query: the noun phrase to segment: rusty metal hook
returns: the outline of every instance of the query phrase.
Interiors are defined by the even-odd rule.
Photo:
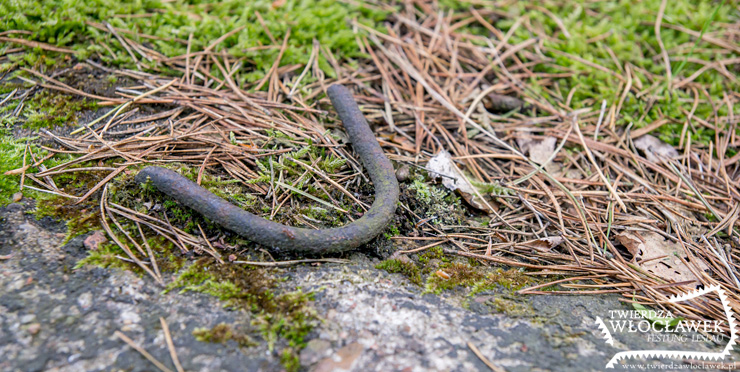
[[[159,190],[185,205],[197,211],[210,220],[255,242],[268,247],[288,251],[312,254],[332,253],[350,250],[368,242],[380,233],[393,218],[399,199],[399,187],[392,165],[383,152],[349,90],[343,86],[334,84],[326,91],[343,124],[353,146],[360,157],[375,187],[375,200],[370,209],[359,219],[343,227],[317,230],[292,227],[270,221],[245,211],[208,191],[204,188],[171,170],[154,166],[143,168],[135,178],[138,183],[145,183],[148,179]]]

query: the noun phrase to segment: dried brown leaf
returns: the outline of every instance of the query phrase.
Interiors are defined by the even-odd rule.
[[[555,151],[557,140],[555,137],[547,137],[544,139],[539,141],[527,136],[517,138],[517,143],[523,153],[528,154],[531,160],[540,165],[543,165],[552,155]],[[555,173],[560,170],[561,167],[553,162],[549,162],[545,167],[548,172]]]
[[[627,231],[616,235],[616,239],[629,251],[632,257],[631,261],[634,261],[637,256],[640,252],[640,248],[644,245],[644,241],[640,235],[635,232]]]
[[[522,243],[522,245],[536,249],[536,250],[544,252],[549,251],[561,244],[564,240],[564,238],[560,236],[552,236],[550,237],[546,237],[537,239]]]
[[[489,213],[491,212],[490,203],[480,200],[473,186],[466,177],[455,164],[449,152],[442,150],[430,159],[427,165],[427,170],[438,175],[442,176],[442,184],[450,190],[459,192],[462,197],[472,206],[478,209]]]
[[[634,260],[641,268],[650,273],[664,279],[669,282],[699,281],[699,279],[685,263],[681,260],[680,256],[697,270],[695,271],[703,271],[709,268],[700,260],[690,260],[684,251],[680,244],[666,239],[660,234],[649,232],[638,233],[634,232],[628,232],[618,235],[617,239],[631,252],[634,252]]]
[[[643,152],[648,160],[655,163],[659,163],[663,161],[662,159],[670,159],[677,158],[679,155],[677,151],[670,145],[651,135],[644,135],[633,141],[635,147]]]

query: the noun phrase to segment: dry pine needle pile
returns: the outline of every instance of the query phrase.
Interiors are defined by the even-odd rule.
[[[240,66],[240,60],[215,50],[227,34],[203,50],[170,59],[125,38],[133,53],[182,73],[176,78],[134,71],[105,70],[136,82],[118,90],[116,96],[104,97],[75,89],[50,76],[28,69],[41,87],[91,98],[113,110],[67,135],[44,132],[54,144],[48,151],[80,155],[72,161],[31,174],[20,168],[26,186],[83,202],[97,196],[105,228],[131,259],[161,283],[162,278],[144,233],[119,239],[122,223],[134,223],[164,236],[183,251],[195,250],[224,260],[200,227],[197,235],[187,233],[165,219],[109,202],[106,184],[135,165],[180,163],[198,169],[198,183],[206,172],[228,175],[276,210],[288,204],[295,193],[275,181],[252,182],[264,174],[257,161],[266,157],[278,158],[307,145],[318,146],[346,163],[334,173],[323,172],[309,161],[300,162],[305,171],[300,180],[318,185],[332,195],[350,198],[362,210],[369,200],[357,200],[352,190],[368,182],[350,148],[335,136],[341,130],[323,96],[326,87],[335,82],[350,86],[388,156],[399,164],[412,164],[446,176],[472,209],[489,216],[491,223],[460,226],[420,223],[414,236],[392,238],[408,251],[442,244],[446,253],[526,269],[529,275],[560,275],[563,279],[522,290],[524,294],[552,293],[577,294],[621,293],[626,301],[663,308],[688,319],[727,319],[720,298],[709,296],[677,304],[669,303],[667,298],[704,286],[721,285],[734,312],[740,313],[740,284],[736,275],[740,260],[737,227],[740,214],[738,156],[726,157],[726,150],[739,145],[734,117],[693,118],[700,125],[717,130],[715,140],[709,147],[694,145],[682,135],[680,148],[675,148],[648,134],[665,123],[660,121],[632,131],[614,125],[624,100],[580,110],[570,109],[568,98],[554,106],[527,85],[535,79],[544,89],[552,89],[553,74],[533,72],[535,65],[553,63],[541,53],[541,39],[535,38],[516,44],[487,20],[505,15],[481,10],[447,13],[420,5],[392,15],[383,33],[356,23],[358,46],[370,57],[352,69],[338,62],[327,49],[315,43],[307,66],[280,66],[280,54],[266,78],[251,85],[240,86],[230,77]],[[82,195],[70,195],[55,186],[52,175],[91,170],[77,164],[117,158],[117,167],[100,169],[108,175]],[[610,72],[621,80],[624,94],[649,95],[649,88],[635,85],[630,70]],[[339,78],[329,79],[317,65],[319,53],[332,63]],[[459,27],[473,22],[490,31],[491,37],[467,34]],[[277,149],[264,145],[276,130],[284,134],[288,145]],[[168,108],[146,116],[135,111],[146,105]],[[702,89],[701,84],[686,80],[677,89]],[[738,95],[730,95],[718,105],[737,103]],[[106,69],[90,61],[79,64],[91,69]],[[311,221],[296,219],[291,222],[311,228]],[[349,221],[357,215],[342,210]],[[48,157],[34,161],[41,166]],[[216,69],[224,79],[211,74]],[[514,27],[528,27],[524,21]]]

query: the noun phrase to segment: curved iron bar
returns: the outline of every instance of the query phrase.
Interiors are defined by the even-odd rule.
[[[212,221],[253,241],[273,249],[312,254],[334,253],[353,249],[371,240],[383,230],[394,215],[399,199],[399,188],[392,164],[387,159],[349,90],[343,86],[334,84],[328,89],[327,93],[341,120],[356,151],[359,155],[375,187],[375,199],[370,209],[359,219],[343,227],[317,230],[292,227],[270,221],[245,211],[208,191],[202,187],[171,170],[154,166],[143,168],[135,178],[137,182],[142,183],[150,180],[157,189],[185,205],[197,211]]]

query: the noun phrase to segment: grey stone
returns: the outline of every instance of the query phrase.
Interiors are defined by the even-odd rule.
[[[489,369],[468,345],[476,347],[487,360],[507,371],[602,371],[612,355],[627,348],[649,349],[657,346],[640,335],[626,336],[614,347],[605,343],[594,324],[596,317],[607,317],[609,309],[630,309],[615,295],[589,296],[536,296],[515,298],[532,313],[515,316],[497,312],[489,303],[498,292],[485,293],[469,298],[455,291],[438,295],[425,293],[401,275],[385,273],[374,268],[375,262],[362,253],[353,253],[349,265],[296,266],[276,272],[286,278],[283,290],[293,290],[300,285],[304,292],[315,292],[314,308],[324,321],[307,336],[308,346],[299,354],[304,370],[397,371],[482,371]],[[203,294],[170,292],[165,294],[147,277],[141,277],[127,271],[89,267],[70,270],[85,253],[82,237],[62,246],[64,223],[48,220],[36,220],[23,212],[26,207],[19,205],[0,208],[0,255],[13,255],[0,263],[0,371],[151,371],[156,367],[113,334],[119,330],[168,367],[174,369],[158,319],[162,316],[168,323],[180,361],[187,371],[282,371],[278,349],[270,350],[257,329],[249,335],[259,343],[255,347],[241,348],[234,343],[218,344],[198,342],[191,333],[197,328],[210,328],[221,323],[250,325],[253,316],[247,312],[227,310],[217,299]],[[697,350],[716,350],[718,346],[707,343],[696,345]]]
[[[300,352],[300,359],[301,365],[309,366],[314,364],[327,357],[332,353],[331,344],[329,341],[323,340],[318,338],[309,341],[304,349]]]

